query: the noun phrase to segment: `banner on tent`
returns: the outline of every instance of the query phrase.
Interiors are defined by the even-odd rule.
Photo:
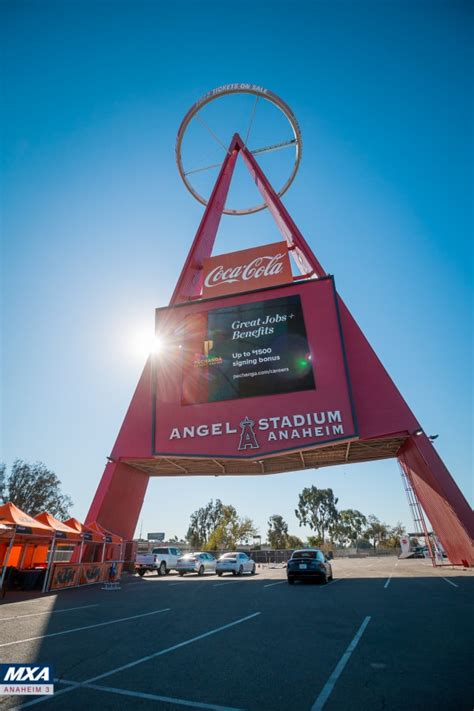
[[[58,563],[54,565],[51,581],[49,588],[52,590],[70,587],[74,587],[79,585],[80,570],[81,566],[78,564],[62,564]]]
[[[102,582],[109,580],[109,572],[113,561],[107,561],[103,563],[93,563],[73,564],[55,563],[53,569],[49,589],[53,590],[82,585],[87,585]],[[123,563],[115,563],[115,580],[120,579],[123,567]]]
[[[80,579],[80,584],[90,584],[99,582],[104,579],[105,569],[106,563],[90,563],[86,564],[82,564],[81,568]]]

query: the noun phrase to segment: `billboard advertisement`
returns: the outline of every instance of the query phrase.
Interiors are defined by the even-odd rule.
[[[181,336],[183,352],[182,404],[194,404],[251,397],[264,396],[269,392],[278,393],[314,389],[314,377],[299,293],[283,297],[254,301],[236,306],[225,306],[196,314],[191,314],[185,317]]]
[[[356,437],[357,433],[333,279],[329,277],[214,299],[201,300],[156,311],[156,331],[164,346],[154,359],[153,451],[154,455],[254,458]]]
[[[203,272],[203,297],[212,298],[233,293],[237,293],[271,287],[292,282],[293,278],[286,242],[279,242],[204,259]]]

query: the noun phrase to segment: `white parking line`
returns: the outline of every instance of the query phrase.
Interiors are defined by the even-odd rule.
[[[132,697],[178,705],[196,708],[209,709],[215,711],[244,711],[238,708],[204,703],[195,701],[180,699],[142,692],[128,690],[120,688],[110,687],[94,684],[88,684],[84,683],[81,687],[95,690]],[[64,680],[58,680],[59,683],[76,686],[76,683]]]
[[[285,583],[287,583],[287,580],[282,580],[284,581],[280,581],[264,585],[263,587],[266,588]]]
[[[242,580],[236,580],[232,582],[231,583],[232,579],[230,579],[226,581],[221,583],[215,584],[213,584],[213,587],[217,587],[221,586],[230,585],[234,583],[241,582],[245,582]]]
[[[30,617],[35,616],[53,614],[72,611],[82,609],[90,608],[99,606],[99,604],[92,604],[90,605],[81,606],[77,607],[67,608],[56,610],[50,610],[43,612],[31,613],[10,617],[0,617],[0,622]]]
[[[392,578],[392,575],[390,575],[386,582],[384,586],[384,588],[387,588],[389,585]]]
[[[367,626],[371,619],[368,615],[364,620],[356,634],[342,656],[328,680],[311,708],[311,711],[321,711],[333,690],[334,687],[338,679],[342,673],[353,652],[357,646]]]
[[[455,583],[444,577],[441,578],[451,585],[458,588],[460,586]]]
[[[72,633],[118,623],[157,614],[168,611],[170,611],[170,608],[165,608],[159,610],[127,617],[123,618],[120,618],[108,621],[62,631],[33,637],[0,644],[0,648],[24,643],[40,639],[43,639]]]
[[[91,678],[75,683],[71,682],[69,686],[65,689],[55,692],[54,696],[43,696],[23,704],[21,708],[26,708],[44,702],[75,690],[83,686],[91,684],[99,680],[159,657],[225,630],[259,616],[262,612],[257,612],[194,637],[172,646],[141,658]]]

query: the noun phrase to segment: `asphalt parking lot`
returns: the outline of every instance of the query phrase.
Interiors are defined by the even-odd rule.
[[[239,578],[208,576],[129,577],[118,592],[103,591],[98,587],[81,588],[39,598],[9,593],[0,605],[0,663],[52,663],[56,680],[54,697],[0,697],[0,708],[93,709],[139,708],[144,709],[217,709],[336,711],[350,709],[413,710],[451,709],[471,711],[474,705],[473,642],[473,572],[449,567],[434,570],[428,561],[373,558],[333,560],[334,582],[327,585],[301,584],[287,586],[284,568],[258,568],[258,575]]]

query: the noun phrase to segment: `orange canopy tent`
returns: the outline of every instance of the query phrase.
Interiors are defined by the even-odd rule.
[[[6,525],[0,522],[0,566],[2,566],[6,553],[13,538],[15,534],[15,528],[11,525]]]
[[[81,535],[78,530],[60,521],[47,512],[43,512],[35,517],[35,520],[48,526],[55,530],[55,537],[59,539],[66,539],[69,541],[81,541]]]
[[[51,538],[55,534],[50,526],[28,515],[12,503],[6,503],[0,507],[0,523],[11,526],[15,526],[16,534],[34,535]]]
[[[77,563],[86,562],[92,562],[95,560],[101,560],[105,544],[105,535],[99,531],[83,524],[75,518],[70,518],[64,524],[68,526],[80,533],[82,539],[80,551],[75,551],[72,560]],[[100,549],[97,544],[102,544]]]
[[[4,543],[0,549],[0,562],[3,568],[0,580],[0,590],[3,585],[7,568],[18,568],[23,570],[41,567],[46,567],[49,544],[54,536],[54,530],[49,526],[28,515],[11,502],[0,506],[0,523],[12,528],[14,532],[9,538],[8,544]]]
[[[64,522],[64,526],[65,525],[73,529],[80,534],[85,542],[104,543],[104,534],[83,524],[78,520],[73,517]]]
[[[104,528],[97,522],[87,524],[90,529],[102,534],[105,538],[105,542],[106,544],[103,551],[102,560],[121,560],[122,556],[122,547],[123,539],[118,535],[111,532]]]
[[[7,539],[14,535],[14,531],[15,531],[14,527],[10,525],[6,525],[2,523],[0,523],[0,538],[4,538]]]
[[[117,544],[120,545],[123,541],[122,537],[109,531],[96,522],[91,522],[93,523],[88,524],[88,528],[102,534],[102,535],[111,540],[106,540],[107,543]]]
[[[102,526],[96,521],[92,521],[94,522],[86,524],[93,530],[101,533],[105,538],[105,544],[102,553],[102,561],[107,560],[115,560],[117,561],[122,559],[122,548],[123,538],[115,533],[113,533]]]
[[[35,517],[36,520],[51,527],[55,533],[50,555],[48,568],[44,583],[43,592],[47,589],[56,556],[55,555],[56,549],[60,548],[65,545],[70,547],[71,543],[77,545],[82,542],[82,536],[76,529],[60,521],[46,511]],[[71,557],[73,556],[73,550]]]

